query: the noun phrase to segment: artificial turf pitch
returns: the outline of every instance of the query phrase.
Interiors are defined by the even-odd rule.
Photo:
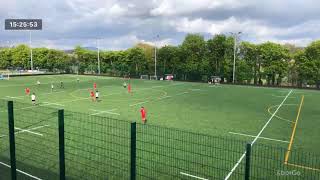
[[[140,122],[140,115],[139,110],[142,105],[146,108],[148,129],[138,124],[137,136],[141,139],[137,143],[137,160],[140,165],[137,170],[139,178],[148,178],[162,174],[164,179],[167,171],[174,171],[170,165],[163,163],[170,160],[171,156],[164,157],[161,153],[181,145],[174,141],[165,143],[157,147],[160,151],[143,151],[153,144],[143,134],[152,133],[151,129],[159,129],[158,126],[213,136],[220,136],[234,139],[241,144],[243,142],[251,142],[259,132],[262,132],[256,142],[286,149],[291,143],[291,149],[319,154],[320,142],[320,134],[317,129],[320,125],[320,112],[318,106],[320,99],[320,92],[311,90],[294,90],[275,88],[263,88],[227,85],[212,85],[201,83],[155,81],[131,79],[132,93],[128,93],[126,88],[122,86],[124,80],[120,78],[68,75],[14,77],[9,80],[0,81],[0,98],[15,101],[15,125],[18,131],[24,131],[16,135],[18,168],[22,169],[26,172],[35,172],[38,177],[57,179],[56,174],[58,170],[58,152],[57,109],[65,109],[66,143],[70,145],[66,147],[67,168],[72,177],[79,178],[84,177],[86,173],[90,172],[88,176],[99,178],[99,172],[118,174],[114,178],[126,178],[128,173],[124,173],[129,167],[129,145],[130,125],[125,121]],[[225,176],[230,168],[236,163],[245,146],[233,147],[238,150],[236,155],[227,163],[220,168],[225,170],[211,177],[221,178]],[[199,168],[195,162],[194,165],[180,163],[180,170],[193,169],[192,173],[196,173],[209,177],[212,166]],[[1,121],[0,128],[2,136],[7,134],[6,103],[1,103]],[[93,83],[97,83],[100,94],[100,102],[92,102],[89,96],[89,89],[93,89]],[[164,140],[170,138],[169,134],[177,139],[183,140],[183,133],[169,133],[163,127],[160,131],[166,135],[155,137]],[[199,157],[176,150],[175,157],[179,155],[202,162],[199,164],[211,164]],[[24,91],[27,87],[31,89],[31,93],[36,93],[38,106],[32,106],[30,97],[25,95]],[[8,139],[5,135],[1,140],[1,152],[3,156],[8,156]],[[147,163],[152,154],[158,154],[160,167],[168,166],[162,169],[154,166],[154,162]],[[96,154],[109,159],[112,164],[105,163],[98,158],[91,155]],[[204,151],[208,162],[211,158],[209,149],[204,150],[199,147],[198,151]],[[40,164],[46,162],[46,169],[53,173],[48,175],[48,171],[42,172]],[[112,119],[106,124],[101,124],[100,116]],[[194,143],[189,147],[187,143],[179,141],[184,148],[194,148]],[[159,171],[148,175],[148,168],[153,168]],[[189,141],[198,141],[198,137],[191,137]],[[115,167],[102,169],[97,168],[97,162],[101,168],[108,166]],[[116,151],[107,145],[113,146],[118,143]],[[40,156],[42,150],[47,152],[46,156]],[[288,96],[279,109],[278,106],[284,99]],[[63,81],[64,88],[60,88],[60,81]],[[224,152],[215,152],[217,157]],[[270,123],[261,131],[269,119]],[[55,86],[51,93],[51,84]],[[108,133],[113,137],[103,136]],[[294,123],[299,121],[294,129]],[[39,80],[41,85],[35,84]],[[79,155],[79,151],[86,152]],[[94,144],[99,144],[96,149]],[[96,142],[106,142],[102,144]],[[20,177],[25,176],[20,173]],[[278,111],[274,113],[278,107]]]

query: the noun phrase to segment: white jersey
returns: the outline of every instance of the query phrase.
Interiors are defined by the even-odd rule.
[[[37,84],[40,85],[40,81],[37,81]]]
[[[36,96],[35,95],[31,95],[32,102],[33,101],[37,100],[36,99]]]
[[[96,97],[99,97],[99,92],[96,92]]]
[[[53,90],[54,87],[52,83],[51,87]]]

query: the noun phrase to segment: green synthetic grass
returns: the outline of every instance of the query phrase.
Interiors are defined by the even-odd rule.
[[[67,175],[76,179],[83,178],[101,178],[106,173],[115,175],[108,179],[128,178],[129,154],[130,121],[140,122],[139,108],[143,105],[147,110],[148,126],[137,124],[137,172],[139,179],[147,179],[153,177],[161,177],[166,179],[170,177],[181,178],[176,172],[187,170],[191,173],[213,178],[223,178],[241,156],[247,142],[251,142],[254,138],[246,135],[256,136],[267,122],[288,93],[291,89],[267,88],[225,85],[213,86],[200,83],[176,82],[137,80],[131,80],[133,94],[128,94],[126,89],[122,87],[123,79],[119,78],[67,75],[49,76],[14,77],[9,80],[0,81],[0,98],[15,101],[15,126],[24,129],[46,126],[33,131],[44,135],[40,136],[26,132],[16,136],[18,169],[22,169],[42,177],[56,179],[58,171],[57,147],[57,109],[65,109],[66,153],[66,161]],[[281,148],[278,152],[277,164],[269,166],[281,169],[278,161],[282,160],[288,146],[292,132],[293,123],[289,121],[295,121],[302,94],[305,97],[294,138],[289,162],[318,167],[319,160],[309,164],[295,157],[295,151],[301,151],[319,154],[320,142],[320,134],[317,130],[320,124],[320,113],[318,106],[320,99],[320,92],[308,90],[293,90],[290,95],[262,133],[261,137],[274,139],[282,142],[259,138],[256,143],[269,145],[276,148]],[[4,100],[1,106],[1,134],[6,134],[7,129],[6,106]],[[100,102],[92,102],[89,97],[88,89],[92,89],[95,81],[100,92]],[[37,106],[32,106],[30,97],[25,95],[24,90],[28,86],[37,96]],[[8,138],[1,138],[1,156],[8,157]],[[242,177],[244,164],[240,164],[239,170],[235,171],[235,178]],[[224,137],[214,141],[213,136]],[[60,81],[64,82],[64,88],[60,88]],[[51,82],[54,86],[55,91],[51,92]],[[41,82],[40,86],[36,85],[37,79]],[[256,158],[253,163],[263,161]],[[263,175],[270,178],[270,172]],[[108,117],[106,120],[97,116]],[[76,83],[78,77],[81,83]],[[9,162],[5,158],[1,161]],[[262,150],[257,148],[257,152]]]

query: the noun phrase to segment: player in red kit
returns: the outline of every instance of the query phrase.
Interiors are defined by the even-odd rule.
[[[128,93],[131,93],[131,84],[129,82],[128,87]]]
[[[30,94],[30,90],[31,89],[27,88],[25,90],[26,95],[29,95]]]
[[[146,111],[144,107],[141,107],[140,111],[141,115],[141,117],[143,124],[145,124],[147,120],[146,117]]]
[[[94,91],[91,90],[90,92],[90,96],[93,102],[94,100],[95,102],[95,96]]]
[[[93,85],[95,90],[96,88],[97,90],[97,84],[95,83]]]

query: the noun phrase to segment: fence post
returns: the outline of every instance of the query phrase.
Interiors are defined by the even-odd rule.
[[[130,180],[135,180],[136,178],[136,122],[132,122],[131,125],[131,130],[130,147]]]
[[[246,154],[245,169],[245,180],[249,180],[250,176],[250,167],[251,151],[251,145],[249,142],[246,146]]]
[[[65,153],[64,130],[64,110],[62,109],[63,110],[58,110],[58,118],[59,136],[59,166],[60,176],[60,180],[65,180]]]
[[[11,174],[11,178],[12,180],[16,180],[17,179],[16,170],[16,163],[15,146],[15,138],[14,121],[14,116],[13,105],[13,101],[8,101],[8,118],[9,132],[9,136],[10,152],[10,156]]]

